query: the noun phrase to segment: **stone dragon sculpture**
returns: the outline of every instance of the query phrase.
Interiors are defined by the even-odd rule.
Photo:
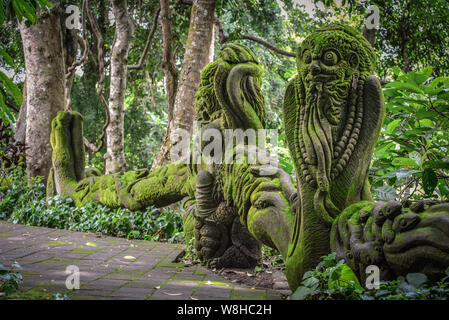
[[[243,147],[243,161],[197,161],[195,153],[190,153],[190,163],[178,161],[152,171],[146,169],[104,176],[84,172],[84,152],[82,140],[82,118],[77,112],[60,112],[53,121],[51,137],[53,166],[47,188],[47,195],[61,194],[72,198],[78,207],[94,200],[108,206],[140,210],[150,206],[162,207],[183,200],[185,211],[183,218],[186,238],[194,238],[199,258],[210,267],[254,267],[261,258],[261,243],[278,249],[285,261],[287,279],[292,290],[299,286],[304,272],[314,267],[322,256],[334,251],[363,281],[365,268],[373,263],[380,267],[382,279],[387,280],[408,272],[420,271],[435,277],[443,273],[449,262],[449,205],[426,201],[411,205],[390,201],[373,202],[368,181],[368,168],[385,113],[384,101],[380,83],[374,76],[375,55],[369,44],[358,31],[346,26],[336,24],[319,29],[304,40],[297,52],[297,75],[289,84],[284,99],[284,118],[287,142],[296,171],[296,189],[289,175],[279,168],[260,161],[250,162],[250,151],[266,152],[256,146],[238,145],[232,148],[232,160]],[[196,115],[202,130],[215,130],[226,136],[226,130],[265,129],[265,107],[261,88],[261,70],[259,62],[250,49],[240,44],[224,45],[216,61],[204,67],[195,103]],[[200,138],[196,143],[205,151],[204,141]]]
[[[265,165],[249,162],[249,148],[257,146],[244,146],[242,162],[226,161],[211,163],[194,159],[196,154],[192,152],[189,161],[177,161],[152,171],[146,169],[102,176],[94,172],[84,175],[84,149],[82,141],[83,121],[81,115],[75,112],[60,112],[52,122],[51,144],[53,149],[52,160],[53,164],[46,195],[60,194],[72,198],[76,206],[82,206],[92,200],[111,207],[122,207],[131,210],[142,210],[149,206],[163,207],[184,199],[184,228],[187,238],[194,237],[199,258],[210,267],[253,267],[259,263],[261,256],[261,242],[287,253],[290,226],[294,222],[290,200],[294,201],[296,191],[293,186],[291,177],[279,168],[273,168],[268,176]],[[225,130],[264,129],[265,111],[264,99],[260,89],[261,69],[256,57],[246,46],[228,43],[220,52],[218,59],[203,69],[195,104],[197,120],[201,122],[202,130],[218,130],[222,136]],[[231,156],[236,159],[239,146],[234,146]]]

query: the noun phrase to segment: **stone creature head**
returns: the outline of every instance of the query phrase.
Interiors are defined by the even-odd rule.
[[[251,127],[263,128],[265,124],[265,108],[263,96],[260,88],[262,80],[261,77],[261,68],[258,60],[252,51],[244,45],[234,43],[224,44],[217,59],[205,67],[202,72],[200,85],[195,99],[196,120],[201,122],[203,126],[213,122],[221,129],[230,128],[238,128],[247,129]]]
[[[339,24],[332,24],[325,27],[318,29],[303,41],[297,52],[297,65],[299,73],[306,83],[325,83],[351,80],[354,75],[359,77],[368,76],[373,73],[375,62],[375,56],[372,48],[360,32],[348,26]]]

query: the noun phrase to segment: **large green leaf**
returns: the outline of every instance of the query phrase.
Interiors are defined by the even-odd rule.
[[[423,173],[423,179],[422,177],[423,184],[423,188],[426,194],[431,195],[434,191],[438,184],[438,178],[434,170],[430,168],[426,168]]]
[[[409,284],[412,285],[416,288],[420,288],[429,281],[426,275],[422,273],[410,273],[408,274],[407,274],[406,278]]]
[[[422,171],[418,170],[405,168],[401,168],[401,169],[389,172],[386,174],[382,176],[378,177],[375,178],[378,179],[382,179],[393,178],[402,179],[406,177],[412,176]]]
[[[4,73],[0,71],[0,79],[3,84],[5,88],[12,96],[18,105],[22,105],[22,94],[19,88],[12,81],[12,80],[7,77]]]
[[[414,151],[409,154],[409,156],[410,158],[415,161],[418,166],[421,166],[422,161],[422,157],[420,153],[416,151]]]
[[[449,161],[436,160],[432,160],[430,161],[425,161],[423,165],[424,168],[439,169],[444,169],[449,170]]]
[[[387,125],[386,132],[390,134],[392,134],[397,127],[399,127],[400,123],[403,120],[399,119],[395,119],[397,120],[394,120]]]
[[[397,198],[396,189],[391,186],[387,185],[385,185],[375,189],[375,192],[378,198],[382,200],[396,200]]]
[[[0,5],[0,25],[2,25],[4,23],[5,19],[5,14],[3,5],[3,1]]]
[[[328,282],[328,285],[329,289],[336,289],[339,287],[344,287],[349,286],[352,281],[353,284],[356,288],[361,290],[362,288],[357,277],[348,265],[342,264],[339,268],[339,273],[335,274],[339,276],[337,278],[333,278],[331,277]]]
[[[296,289],[296,291],[292,294],[291,299],[294,300],[305,300],[313,291],[312,289],[304,286],[301,286]]]
[[[427,80],[428,80],[431,75],[433,71],[433,70],[432,66],[427,67],[419,72],[411,72],[410,75],[416,84],[420,85],[421,84]]]
[[[412,83],[406,82],[395,81],[387,84],[386,87],[391,87],[397,89],[403,90],[411,92],[423,94],[425,92],[417,85]]]
[[[392,164],[404,168],[417,168],[420,166],[415,162],[416,161],[410,158],[398,157],[394,159],[393,158]]]
[[[4,62],[10,66],[13,66],[14,64],[13,58],[4,50],[1,47],[0,50],[0,55]]]
[[[5,124],[9,124],[13,130],[14,132],[14,124],[15,120],[13,115],[9,108],[7,106],[5,101],[5,97],[3,92],[4,91],[0,89],[0,117]]]

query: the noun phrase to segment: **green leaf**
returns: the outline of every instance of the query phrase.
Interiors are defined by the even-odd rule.
[[[395,120],[394,120],[387,125],[386,132],[390,134],[392,134],[396,128],[400,125],[401,119],[397,119]]]
[[[399,166],[403,168],[417,168],[419,167],[415,160],[408,158],[400,157],[396,157],[398,158],[393,159],[392,164],[396,166]]]
[[[401,169],[389,172],[386,174],[382,176],[378,177],[375,178],[378,179],[386,179],[393,178],[402,179],[406,177],[412,176],[417,173],[421,172],[420,170],[414,169],[405,168],[401,168]]]
[[[12,6],[15,13],[19,22],[21,22],[24,16],[24,13],[19,0],[12,0]]]
[[[303,285],[307,287],[312,288],[314,290],[318,287],[319,283],[319,279],[318,279],[314,277],[310,277],[303,281],[302,284]]]
[[[422,273],[410,273],[408,274],[407,274],[406,278],[409,284],[412,285],[416,288],[420,288],[429,281],[426,275]]]
[[[12,80],[7,77],[4,73],[0,71],[0,79],[2,82],[7,91],[11,94],[18,105],[21,105],[22,103],[22,95],[18,87],[12,81]]]
[[[415,161],[418,166],[421,166],[422,158],[420,153],[416,151],[414,151],[409,154],[409,156],[410,158]]]
[[[328,287],[331,289],[336,289],[339,287],[345,287],[353,285],[354,287],[358,289],[362,289],[362,288],[357,277],[350,267],[343,263],[340,267],[339,277],[335,279],[330,279],[328,283]]]
[[[416,112],[416,116],[418,120],[429,119],[434,119],[439,116],[436,112],[423,109],[421,109]]]
[[[449,161],[435,160],[431,160],[429,161],[425,161],[423,165],[424,168],[439,169],[444,169],[449,170]]]
[[[438,187],[438,189],[442,197],[447,197],[449,194],[449,188],[445,183],[444,181],[440,181]]]
[[[427,80],[431,75],[433,71],[433,70],[432,66],[427,67],[419,72],[412,72],[411,75],[412,75],[414,80],[418,85],[421,84]]]
[[[434,89],[441,83],[445,84],[445,85],[449,84],[449,78],[443,77],[437,77],[430,83],[429,88],[430,86],[433,90]]]
[[[392,69],[393,73],[397,76],[401,75],[402,74],[403,74],[402,70],[397,66],[394,66]]]
[[[384,185],[375,189],[375,193],[379,199],[384,200],[396,200],[397,198],[396,189],[388,185]]]
[[[429,168],[426,168],[423,173],[423,179],[422,177],[423,183],[423,188],[425,192],[427,195],[431,195],[434,191],[438,184],[438,178],[436,174],[433,169]]]
[[[313,293],[313,290],[310,288],[303,286],[299,286],[296,291],[292,294],[291,299],[292,300],[305,300],[307,297],[308,296]]]
[[[10,110],[7,106],[5,102],[5,98],[3,94],[2,90],[0,90],[0,117],[5,124],[9,124],[13,130],[14,132],[14,124],[15,120],[13,115]]]
[[[24,9],[24,15],[30,22],[34,24],[36,21],[36,12],[33,6],[32,6],[26,1],[20,1],[23,9]]]
[[[0,55],[3,59],[6,64],[10,66],[13,66],[14,64],[13,59],[6,51],[1,48],[0,49]]]
[[[2,25],[4,23],[5,19],[5,14],[3,4],[2,2],[0,5],[0,25]]]
[[[404,90],[410,92],[422,94],[424,94],[424,92],[420,87],[415,84],[414,84],[407,82],[394,81],[387,84],[386,83],[386,87],[391,87],[397,89]]]

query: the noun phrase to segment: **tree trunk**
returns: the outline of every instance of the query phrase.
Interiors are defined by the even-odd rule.
[[[26,134],[26,125],[27,103],[27,92],[26,77],[25,79],[22,91],[23,102],[20,108],[16,122],[15,133],[14,137],[15,141],[25,144]]]
[[[165,78],[165,83],[167,100],[168,108],[168,117],[169,125],[172,119],[174,106],[178,83],[178,70],[177,70],[174,62],[173,45],[173,38],[171,20],[171,16],[169,4],[169,0],[160,0],[161,12],[162,27],[163,43],[163,56],[162,67],[164,72]]]
[[[376,34],[376,30],[375,28],[369,29],[368,30],[365,26],[363,33],[364,36],[366,40],[370,43],[372,47],[374,47]]]
[[[194,107],[195,94],[199,86],[201,70],[209,61],[209,52],[211,44],[214,22],[215,0],[194,0],[192,8],[188,37],[181,72],[180,79],[173,108],[173,115],[169,119],[169,123],[166,137],[157,157],[154,162],[152,168],[153,169],[162,165],[168,160],[170,151],[173,146],[169,138],[174,131],[180,128],[192,133],[193,129]],[[161,3],[165,0],[161,0]]]
[[[51,165],[51,156],[52,152],[50,141],[51,122],[59,110],[63,110],[64,104],[64,63],[60,19],[61,12],[59,7],[54,4],[54,8],[49,12],[42,10],[38,10],[38,23],[27,27],[23,21],[19,25],[23,44],[25,60],[27,89],[26,96],[27,105],[26,124],[26,136],[25,141],[27,145],[27,159],[28,179],[38,176],[43,176],[46,183]]]
[[[128,57],[128,53],[133,32],[133,25],[128,13],[126,0],[113,0],[112,3],[116,26],[115,33],[115,39],[112,50],[111,61],[111,76],[109,101],[110,123],[107,129],[107,151],[105,155],[106,163],[106,174],[124,172],[126,168],[126,162],[124,152],[124,105],[126,88]]]

